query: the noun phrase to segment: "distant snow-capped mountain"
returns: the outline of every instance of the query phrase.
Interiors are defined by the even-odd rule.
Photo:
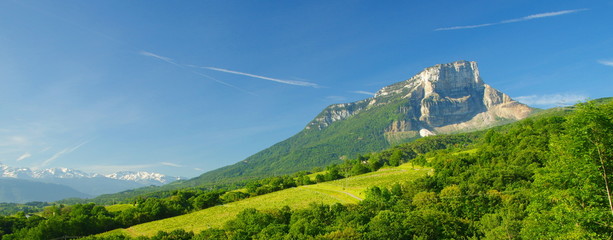
[[[158,173],[147,172],[141,171],[137,172],[127,171],[121,171],[110,174],[104,176],[106,177],[121,180],[125,180],[137,182],[148,185],[157,185],[164,184],[178,180],[182,179],[179,177],[166,176],[166,175]]]
[[[33,179],[47,179],[58,178],[62,179],[83,178],[99,178],[101,177],[120,180],[133,181],[148,185],[161,185],[181,179],[180,177],[167,176],[163,174],[159,173],[139,171],[140,172],[122,171],[105,175],[95,173],[91,174],[78,170],[67,168],[58,168],[36,169],[36,170],[28,168],[11,168],[11,167],[0,163],[0,177],[32,180]]]
[[[25,179],[33,179],[56,178],[89,178],[94,177],[98,174],[90,174],[77,170],[65,168],[52,168],[35,170],[28,168],[12,168],[6,165],[0,163],[0,177],[10,178]]]
[[[135,172],[123,171],[111,174],[105,175],[94,173],[88,173],[78,170],[67,168],[32,169],[28,168],[14,168],[0,163],[0,178],[7,178],[25,180],[37,182],[58,184],[70,187],[78,191],[92,196],[96,196],[102,194],[113,193],[151,185],[163,185],[182,178],[177,177],[168,176],[159,173],[145,172]]]
[[[98,174],[90,174],[77,170],[66,168],[47,168],[49,169],[34,170],[32,176],[34,178],[90,178],[98,176]]]

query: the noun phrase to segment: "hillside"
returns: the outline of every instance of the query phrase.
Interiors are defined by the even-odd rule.
[[[285,174],[340,162],[340,156],[354,157],[358,154],[378,151],[399,143],[407,142],[428,135],[473,131],[507,123],[526,117],[534,110],[515,101],[505,94],[484,83],[480,76],[476,62],[458,61],[453,63],[441,64],[427,68],[408,80],[385,87],[378,91],[374,97],[351,103],[331,105],[325,109],[299,133],[262,151],[257,153],[238,163],[208,172],[196,178],[186,181],[182,186],[193,186],[231,183],[241,180],[280,174]]]
[[[184,225],[180,228],[171,227],[155,236],[185,236],[184,239],[198,239],[211,237],[229,239],[237,237],[263,239],[280,238],[303,239],[311,238],[332,239],[519,239],[610,239],[613,228],[613,213],[612,194],[610,190],[613,151],[613,106],[609,100],[581,104],[571,112],[550,111],[534,118],[487,131],[474,149],[461,151],[442,150],[427,153],[425,158],[417,157],[408,161],[433,167],[432,173],[390,189],[383,183],[378,183],[379,187],[369,189],[364,200],[355,205],[311,205],[303,209],[244,210],[226,224],[219,227],[211,226],[202,230]],[[158,229],[164,229],[163,224],[149,226],[148,234],[152,234]],[[332,189],[340,187],[338,180]]]
[[[46,219],[17,216],[3,218],[7,225],[5,239],[46,239],[64,236],[83,236],[104,232],[122,225],[128,229],[111,231],[106,234],[149,235],[141,239],[305,239],[310,238],[389,239],[453,239],[464,238],[487,239],[610,239],[613,226],[613,206],[606,200],[612,198],[610,188],[613,151],[613,104],[606,101],[596,101],[579,105],[561,115],[557,110],[511,124],[477,132],[427,137],[379,152],[346,159],[341,165],[330,165],[325,172],[308,175],[304,172],[252,181],[242,189],[230,191],[179,190],[164,198],[140,198],[132,205],[122,205],[107,208],[93,204],[47,207],[41,215]],[[113,236],[103,235],[84,239],[133,239],[128,236]],[[34,225],[17,230],[10,227],[21,222]],[[422,171],[413,171],[410,164],[426,166]],[[313,185],[313,179],[329,182]],[[382,167],[395,165],[406,163],[396,168]],[[91,224],[82,225],[84,219]]]
[[[94,201],[107,203],[120,199],[127,199],[142,195],[162,197],[159,193],[176,189],[195,187],[212,189],[238,185],[252,179],[285,174],[326,166],[332,163],[341,163],[341,157],[353,158],[358,155],[382,150],[389,147],[430,135],[474,131],[504,124],[528,117],[535,110],[513,100],[507,95],[484,83],[480,75],[476,62],[458,61],[428,67],[411,78],[385,87],[378,91],[374,97],[351,103],[331,105],[318,114],[302,131],[291,137],[253,155],[240,162],[205,173],[198,177],[185,181],[180,181],[157,188],[143,188],[97,197]]]
[[[288,205],[291,209],[299,209],[308,207],[311,203],[330,204],[336,203],[349,204],[355,204],[366,197],[364,191],[368,188],[374,186],[390,186],[396,183],[403,183],[425,175],[430,172],[431,168],[415,167],[410,164],[405,164],[398,167],[384,168],[379,171],[338,180],[288,189],[209,208],[197,212],[138,225],[125,229],[115,230],[103,235],[116,234],[127,234],[133,237],[144,235],[149,236],[153,235],[159,231],[171,231],[177,229],[184,229],[190,231],[199,232],[205,229],[222,227],[224,223],[236,217],[239,212],[249,208],[261,210],[280,208]]]

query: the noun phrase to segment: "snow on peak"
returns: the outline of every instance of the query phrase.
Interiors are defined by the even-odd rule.
[[[139,171],[140,172],[123,171],[106,175],[97,174],[97,173],[92,174],[69,168],[53,168],[33,170],[29,168],[12,168],[4,164],[0,163],[0,177],[24,179],[69,179],[92,178],[96,178],[100,177],[121,180],[137,182],[142,184],[151,185],[162,185],[176,180],[180,180],[182,178],[168,176],[158,173]]]
[[[147,172],[141,171],[137,172],[127,171],[123,171],[119,172],[113,173],[104,176],[114,179],[134,181],[143,183],[147,184],[151,184],[158,185],[165,184],[172,181],[178,180],[181,178],[167,176],[163,174],[157,173]]]

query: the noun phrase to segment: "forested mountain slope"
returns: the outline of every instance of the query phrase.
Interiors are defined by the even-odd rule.
[[[383,88],[372,98],[351,103],[331,105],[325,109],[299,133],[262,151],[257,153],[238,163],[208,172],[198,177],[185,182],[186,186],[195,186],[203,184],[221,183],[280,174],[285,174],[341,162],[341,156],[354,157],[358,154],[381,150],[396,144],[435,134],[472,131],[518,120],[526,117],[534,110],[515,101],[505,94],[484,83],[480,76],[476,62],[459,61],[436,65],[425,69],[410,79]]]

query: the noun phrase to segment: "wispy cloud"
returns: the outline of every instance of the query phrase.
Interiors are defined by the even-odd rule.
[[[565,10],[559,11],[534,14],[518,18],[503,20],[498,22],[492,23],[488,23],[472,25],[457,26],[438,28],[434,31],[444,31],[453,30],[468,29],[484,27],[495,25],[512,23],[532,20],[536,19],[543,18],[558,16],[588,10],[590,9],[579,9]]]
[[[165,166],[180,167],[184,167],[183,165],[175,164],[176,163],[164,162],[160,162],[160,164]]]
[[[66,154],[73,152],[77,150],[84,145],[90,142],[90,140],[86,140],[88,141],[84,141],[72,147],[63,149],[60,151],[56,153],[49,158],[44,161],[39,165],[34,168],[39,168],[44,167],[48,165],[63,155]]]
[[[21,155],[21,156],[16,159],[16,161],[21,161],[28,158],[32,156],[30,153],[27,152]]]
[[[206,78],[214,81],[221,84],[235,89],[243,92],[254,96],[259,96],[256,94],[243,89],[236,86],[223,81],[217,79],[205,74],[199,72],[193,71],[191,72],[193,73]]]
[[[148,57],[160,60],[176,66],[182,68],[193,68],[204,69],[222,72],[234,74],[256,78],[264,80],[272,81],[285,84],[300,86],[311,87],[320,87],[317,84],[309,82],[303,81],[287,80],[269,77],[247,73],[220,68],[212,67],[201,67],[189,64],[180,64],[171,58],[163,56],[147,51],[140,51],[139,54]],[[231,84],[217,79],[205,74],[199,73],[201,72],[191,71],[193,73],[206,78],[214,81],[221,84],[231,87],[249,94],[256,95],[252,93]]]
[[[605,60],[599,60],[598,62],[603,65],[608,66],[613,66],[613,61]]]
[[[138,53],[144,56],[151,57],[156,59],[161,60],[168,63],[179,66],[174,60],[168,57],[162,56],[151,52],[145,51],[141,51]]]
[[[190,65],[188,65],[180,64],[176,62],[171,58],[159,55],[151,52],[145,51],[140,51],[139,54],[144,56],[149,57],[163,61],[176,66],[183,69],[187,69],[189,67],[194,67],[196,66]],[[199,72],[193,71],[189,71],[192,73],[201,76],[218,83],[235,89],[249,94],[257,96],[257,95],[251,92],[245,90],[226,82],[220,80]]]
[[[236,71],[221,68],[211,67],[200,67],[202,68],[216,71],[234,74],[246,76],[265,80],[272,81],[285,84],[300,86],[311,87],[318,87],[320,86],[314,83],[302,81],[286,80],[274,78],[263,76],[247,73]]]
[[[374,96],[375,94],[376,93],[365,91],[352,91],[353,93],[362,94]]]
[[[578,94],[552,94],[548,95],[539,95],[521,96],[513,98],[518,101],[528,105],[539,106],[554,106],[571,105],[581,101],[585,101],[588,97],[584,95]]]

